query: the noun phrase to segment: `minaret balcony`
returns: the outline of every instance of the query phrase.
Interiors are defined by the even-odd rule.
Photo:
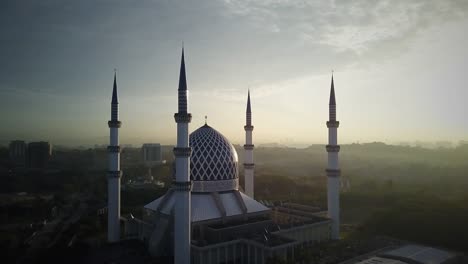
[[[122,171],[109,171],[107,172],[108,178],[120,178],[122,175]]]
[[[176,123],[190,123],[192,118],[192,115],[189,113],[175,113],[174,116]]]
[[[247,126],[244,126],[245,131],[253,131],[254,127],[255,126],[249,125],[245,125]]]
[[[326,148],[327,152],[339,152],[340,150],[340,146],[338,145],[326,145]]]
[[[108,121],[108,124],[109,128],[120,128],[121,126],[121,121],[115,120],[112,120]]]
[[[253,150],[254,149],[254,145],[252,144],[245,144],[244,147],[245,150]]]
[[[176,191],[191,191],[192,187],[192,183],[191,181],[185,182],[180,182],[174,181],[173,183],[172,181],[172,186],[171,188]]]
[[[173,150],[174,155],[177,157],[190,157],[191,155],[192,149],[190,147],[186,148],[180,147],[175,147]]]
[[[244,169],[254,169],[255,165],[254,163],[244,163],[243,166],[244,164]]]
[[[334,120],[332,121],[327,121],[327,123],[326,123],[328,128],[332,128],[334,127],[338,128],[339,126],[339,121]]]
[[[328,177],[339,177],[341,174],[341,170],[339,169],[326,169],[326,173]]]
[[[121,151],[121,147],[119,146],[108,146],[107,148],[108,152],[113,153],[120,153]]]

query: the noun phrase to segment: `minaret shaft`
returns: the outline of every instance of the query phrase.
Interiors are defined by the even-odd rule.
[[[336,104],[335,97],[333,75],[332,77],[329,108],[329,121],[326,123],[329,131],[328,144],[326,147],[328,154],[328,163],[326,171],[328,180],[327,181],[327,194],[328,216],[332,221],[331,238],[335,240],[339,239],[340,213],[340,203],[339,199],[340,185],[340,174],[338,152],[339,154],[340,147],[337,140],[337,130],[339,126],[339,122],[336,119]]]
[[[189,124],[187,123],[177,123],[177,147],[189,147]]]
[[[110,143],[108,147],[108,224],[108,242],[118,242],[120,239],[120,179],[121,175],[120,166],[120,157],[119,134],[119,130],[121,123],[118,119],[118,108],[117,91],[116,76],[114,76],[114,83],[111,106],[111,119],[108,123],[110,130]]]
[[[174,150],[176,170],[175,176],[175,180],[172,187],[175,191],[175,198],[174,219],[175,223],[174,228],[174,263],[179,264],[190,264],[191,230],[191,192],[190,169],[190,161],[191,149],[189,146],[189,124],[191,120],[191,114],[187,113],[188,107],[188,95],[185,71],[184,52],[182,51],[181,67],[180,72],[178,95],[178,113],[174,115],[177,126],[177,144]]]
[[[250,91],[248,95],[246,115],[246,124],[244,127],[246,133],[244,149],[244,190],[246,194],[254,199],[254,170],[255,164],[254,166],[253,151],[254,147],[253,143],[252,134],[254,128],[252,125],[252,117],[250,101]]]

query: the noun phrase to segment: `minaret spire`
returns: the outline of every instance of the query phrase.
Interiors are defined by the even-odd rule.
[[[246,115],[246,124],[244,127],[246,134],[246,141],[244,147],[245,156],[244,165],[244,190],[247,195],[254,198],[254,168],[255,166],[253,158],[253,151],[254,147],[252,137],[252,132],[254,128],[252,125],[252,117],[250,97],[250,89],[248,93]]]
[[[247,105],[246,114],[246,124],[247,126],[251,126],[252,117],[251,114],[252,116],[251,110],[250,93],[250,88],[248,91]]]
[[[335,92],[334,85],[333,72],[332,70],[331,86],[330,90],[329,109],[329,117],[330,121],[336,121],[336,105]]]
[[[188,98],[187,89],[186,75],[185,66],[184,52],[184,48],[182,48],[182,52],[180,70],[179,80],[178,95],[178,103],[179,101],[178,107],[179,113],[187,113],[188,109],[187,108],[187,103]]]
[[[331,85],[330,96],[329,105],[335,105],[336,107],[335,93],[334,86],[333,71],[332,72]]]
[[[120,240],[120,179],[121,175],[120,166],[120,152],[121,150],[119,144],[119,128],[121,127],[121,123],[118,119],[118,111],[119,113],[118,105],[116,73],[114,75],[114,80],[111,105],[111,120],[107,122],[110,130],[110,143],[107,149],[108,151],[109,162],[108,179],[108,242],[116,242]]]
[[[184,49],[182,47],[182,54],[180,70],[178,93],[178,113],[175,113],[174,117],[177,124],[177,144],[173,151],[175,156],[175,166],[176,164],[175,178],[172,187],[175,193],[174,222],[174,263],[181,264],[190,264],[191,230],[191,192],[190,169],[190,163],[191,149],[189,146],[189,125],[192,117],[188,110],[188,95],[185,68]]]
[[[113,85],[112,102],[110,103],[114,104],[118,104],[118,100],[117,87],[116,74],[116,70],[114,70],[114,81]]]
[[[328,165],[326,171],[328,177],[327,184],[328,217],[332,220],[331,237],[333,239],[339,239],[339,229],[340,223],[339,219],[340,211],[339,195],[340,189],[340,174],[338,154],[340,150],[340,146],[337,143],[337,130],[339,126],[339,123],[336,119],[336,104],[334,87],[333,72],[332,74],[329,107],[329,121],[326,123],[329,130],[329,140],[328,145],[325,146],[328,153]]]

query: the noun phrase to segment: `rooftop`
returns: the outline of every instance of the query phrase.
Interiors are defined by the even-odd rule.
[[[191,197],[192,198],[191,203],[191,218],[192,222],[198,222],[217,219],[221,219],[225,217],[239,216],[244,214],[243,209],[244,205],[247,214],[258,214],[267,213],[270,209],[259,203],[250,197],[238,191],[230,191],[226,192],[221,192],[216,195],[209,193],[196,193],[192,192]],[[175,197],[169,192],[163,196],[151,202],[143,208],[154,211],[158,211],[164,214],[169,215],[175,203]]]
[[[467,263],[459,260],[460,254],[439,249],[415,244],[406,245],[372,254],[366,257],[356,261],[346,261],[347,264],[353,263],[356,264],[437,264],[460,263]]]
[[[406,264],[408,263],[397,260],[389,259],[378,257],[374,257],[367,259],[357,263],[355,264]]]
[[[384,253],[379,256],[390,259],[401,260],[407,263],[434,264],[440,264],[444,263],[448,260],[457,257],[455,253],[450,252],[435,248],[418,245],[407,245]]]

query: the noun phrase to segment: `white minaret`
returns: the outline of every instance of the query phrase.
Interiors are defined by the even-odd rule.
[[[120,240],[120,179],[121,175],[120,166],[120,155],[119,136],[118,131],[122,123],[118,119],[118,101],[117,94],[116,73],[114,79],[111,107],[111,120],[107,122],[110,129],[110,144],[108,147],[108,159],[109,157],[108,172],[108,242],[116,242]]]
[[[250,91],[248,91],[247,107],[246,112],[246,124],[244,127],[246,134],[246,138],[244,148],[245,155],[244,156],[244,181],[245,193],[252,198],[254,198],[254,167],[255,167],[253,159],[253,151],[254,147],[252,137],[252,132],[254,128],[252,125],[252,119],[250,99]]]
[[[190,264],[191,230],[191,192],[190,169],[190,161],[191,149],[189,146],[189,125],[192,116],[188,111],[188,93],[186,80],[184,56],[184,49],[182,49],[182,54],[180,72],[178,94],[178,112],[174,115],[177,126],[177,144],[174,149],[175,161],[176,165],[175,180],[172,187],[175,191],[175,207],[174,212],[175,216],[174,235],[174,263],[179,264]]]
[[[326,170],[328,181],[327,195],[328,207],[328,216],[332,221],[331,239],[338,240],[339,238],[340,212],[339,200],[340,182],[340,172],[338,158],[340,147],[337,143],[337,130],[339,126],[339,122],[336,119],[336,105],[334,87],[333,75],[332,73],[331,88],[329,106],[329,121],[326,123],[329,130],[329,141],[326,147],[328,154],[328,166]]]

